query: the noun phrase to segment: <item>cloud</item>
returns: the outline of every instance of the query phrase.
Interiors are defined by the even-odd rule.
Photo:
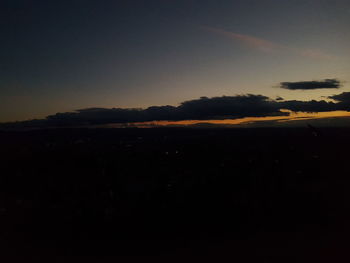
[[[240,41],[241,42],[248,46],[259,50],[264,52],[268,52],[275,51],[279,49],[283,48],[283,46],[273,42],[259,38],[247,35],[239,34],[232,32],[226,31],[221,29],[210,27],[202,27],[205,29],[211,32],[222,35],[229,38]]]
[[[224,30],[223,29],[206,26],[202,26],[201,28],[207,31],[238,41],[251,48],[267,53],[282,51],[298,55],[304,57],[321,60],[332,60],[337,59],[337,57],[326,53],[321,50],[317,49],[304,49],[296,48],[285,45],[267,40],[262,38],[259,38],[254,36],[241,34]]]
[[[288,82],[281,82],[280,84],[280,88],[282,88],[292,90],[305,90],[324,89],[336,89],[340,88],[340,81],[336,79],[324,79],[326,80],[318,81],[308,81]]]
[[[121,123],[142,122],[168,120],[168,121],[191,120],[230,119],[235,119],[247,117],[286,116],[291,113],[282,110],[288,110],[296,112],[321,112],[341,110],[349,110],[350,100],[350,92],[337,95],[331,96],[332,99],[337,100],[337,102],[331,102],[323,100],[318,101],[314,100],[307,101],[293,100],[274,100],[262,95],[256,95],[252,94],[231,96],[211,97],[213,98],[203,97],[197,99],[185,101],[178,106],[152,106],[145,109],[133,108],[114,108],[110,109],[100,108],[95,108],[81,109],[74,112],[60,113],[46,117],[47,121],[55,125],[78,124],[90,124]]]
[[[93,108],[81,109],[71,112],[58,113],[48,116],[42,120],[36,120],[6,124],[2,124],[0,127],[16,127],[20,128],[27,127],[51,127],[68,126],[91,125],[115,123],[134,123],[166,120],[167,121],[194,120],[209,120],[236,119],[248,117],[290,116],[291,112],[322,112],[343,110],[344,111],[350,111],[350,92],[344,92],[340,94],[327,97],[336,101],[335,102],[322,100],[319,101],[313,100],[308,101],[272,99],[266,96],[250,94],[242,95],[214,97],[210,98],[206,97],[182,102],[179,106],[172,106],[168,105],[162,106],[152,106],[144,109],[140,108]]]
[[[338,104],[331,102],[323,101],[325,100],[317,101],[315,100],[307,101],[290,100],[290,101],[278,102],[280,108],[287,109],[296,112],[322,112],[339,110],[343,110]]]
[[[139,122],[168,120],[172,121],[181,120],[221,119],[223,118],[234,119],[244,117],[277,116],[283,116],[288,115],[288,113],[280,111],[276,102],[265,96],[248,94],[249,95],[226,96],[209,98],[205,97],[198,99],[183,102],[178,106],[154,106],[144,109],[132,109],[114,108],[110,109],[100,108],[95,108],[81,109],[74,112],[52,114],[46,118],[48,122],[54,125],[87,124],[118,123]]]
[[[349,103],[350,105],[350,92],[344,92],[342,93],[337,95],[329,96],[330,97],[327,97],[335,100],[341,103]]]
[[[182,102],[179,108],[180,112],[185,114],[188,118],[196,119],[227,118],[255,117],[268,116],[282,116],[286,114],[280,111],[276,102],[263,95],[259,95],[247,94],[248,95],[226,96],[209,98],[203,97],[199,99]]]
[[[295,52],[302,56],[316,59],[321,60],[333,60],[337,59],[337,57],[333,55],[328,54],[318,49],[295,49]]]
[[[338,106],[340,108],[347,111],[350,111],[350,92],[343,92],[343,93],[336,95],[330,96],[329,98],[334,100],[338,103],[336,103]]]

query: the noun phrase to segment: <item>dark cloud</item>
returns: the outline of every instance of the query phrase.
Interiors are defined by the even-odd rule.
[[[248,94],[248,95],[227,96],[208,98],[203,96],[199,99],[182,102],[179,106],[154,106],[144,109],[130,109],[114,108],[110,109],[100,108],[96,108],[80,109],[75,112],[59,113],[49,116],[46,118],[50,123],[59,125],[82,124],[122,123],[135,122],[140,122],[162,120],[173,120],[171,121],[182,120],[221,119],[225,118],[232,119],[244,117],[279,116],[284,116],[289,114],[279,110],[277,102],[272,100],[265,96]]]
[[[75,112],[62,113],[58,113],[54,115],[51,115],[46,118],[50,123],[66,125],[64,124],[99,124],[115,122],[115,123],[138,122],[144,120],[143,115],[144,111],[141,109],[131,109],[115,108],[111,109],[99,108],[91,108],[87,109],[82,109]]]
[[[328,97],[342,103],[350,103],[350,92],[343,92],[343,93],[336,95],[330,96]]]
[[[196,119],[229,118],[254,117],[284,115],[286,114],[279,110],[277,102],[272,100],[265,96],[248,94],[249,95],[227,96],[209,98],[203,97],[196,100],[185,101],[178,107],[181,113],[183,113],[186,119]]]
[[[318,81],[309,81],[289,82],[281,82],[280,85],[281,88],[292,90],[304,90],[323,89],[335,89],[340,88],[340,81],[336,79],[324,79],[326,80]]]
[[[167,120],[171,121],[184,120],[234,119],[248,117],[283,116],[288,116],[289,112],[282,111],[285,109],[296,112],[321,112],[339,110],[343,110],[350,111],[350,92],[345,92],[340,94],[328,97],[336,102],[322,100],[318,101],[314,100],[308,101],[291,100],[287,101],[277,98],[274,100],[262,95],[255,95],[251,94],[243,95],[215,97],[210,98],[204,97],[183,102],[178,106],[153,106],[145,109],[137,108],[114,108],[110,109],[102,108],[94,108],[80,109],[73,112],[58,113],[53,115],[47,116],[46,119],[21,122],[15,124],[7,125],[2,124],[1,127],[15,127],[41,127],[89,125],[113,123],[129,123]]]
[[[323,112],[328,111],[341,110],[338,108],[340,108],[338,104],[331,102],[323,101],[325,100],[317,101],[316,100],[306,101],[291,100],[289,101],[279,102],[279,107],[290,110],[296,112]]]
[[[350,111],[350,92],[343,92],[343,93],[336,95],[331,96],[329,97],[337,102],[338,108],[343,110]]]

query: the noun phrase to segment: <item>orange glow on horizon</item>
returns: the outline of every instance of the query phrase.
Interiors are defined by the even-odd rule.
[[[269,121],[274,120],[278,122],[282,122],[294,120],[317,119],[335,117],[343,117],[350,116],[350,112],[344,111],[317,112],[313,113],[303,112],[292,112],[288,110],[281,110],[284,112],[290,112],[290,116],[277,116],[255,117],[247,117],[235,119],[210,120],[193,120],[171,121],[154,121],[138,123],[133,124],[136,126],[160,126],[177,125],[184,126],[202,123],[217,124],[226,124],[235,125],[253,123],[251,122]]]
[[[289,112],[289,116],[277,116],[255,117],[249,117],[234,119],[226,119],[216,120],[218,119],[210,120],[193,120],[171,121],[157,121],[141,122],[125,124],[117,123],[113,123],[102,125],[103,127],[111,128],[132,127],[148,128],[152,127],[179,126],[187,126],[195,124],[206,123],[210,124],[235,125],[238,127],[241,125],[257,122],[270,121],[284,122],[296,120],[319,119],[325,118],[342,117],[350,117],[350,112],[344,111],[317,112],[312,113],[306,112],[293,112],[289,110],[280,110],[284,112]],[[101,125],[97,126],[101,127]]]

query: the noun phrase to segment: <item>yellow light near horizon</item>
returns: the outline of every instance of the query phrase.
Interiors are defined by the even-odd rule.
[[[154,121],[138,123],[134,123],[135,126],[157,126],[178,125],[183,126],[203,123],[216,124],[227,124],[234,125],[245,124],[253,122],[268,121],[274,120],[280,122],[302,119],[315,119],[335,117],[343,117],[350,116],[350,112],[344,111],[317,112],[311,113],[313,112],[294,112],[287,110],[281,110],[284,112],[288,112],[291,114],[288,116],[277,116],[255,117],[247,117],[235,119],[210,120],[193,120],[171,121]]]

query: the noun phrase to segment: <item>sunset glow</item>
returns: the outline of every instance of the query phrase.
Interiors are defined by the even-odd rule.
[[[209,120],[193,120],[171,121],[159,121],[143,122],[139,122],[127,124],[123,124],[113,123],[96,127],[120,128],[123,127],[136,127],[145,128],[161,126],[163,127],[170,126],[188,126],[196,124],[207,124],[230,125],[236,125],[239,127],[245,124],[253,123],[257,122],[272,121],[283,122],[312,119],[334,118],[337,117],[350,117],[350,112],[344,111],[317,112],[312,113],[304,112],[292,112],[287,110],[283,110],[286,112],[290,112],[290,116],[279,116],[257,117],[248,117],[236,119]]]
[[[191,125],[200,123],[221,124],[229,124],[236,125],[262,121],[269,121],[274,120],[280,122],[302,119],[317,119],[333,117],[343,117],[350,116],[350,112],[342,111],[333,111],[331,112],[318,112],[314,113],[300,112],[290,112],[290,116],[282,116],[284,117],[279,116],[257,117],[248,117],[237,119],[210,120],[197,120],[175,121],[158,121],[141,123],[137,123],[134,125],[148,125],[152,124],[157,126],[178,125]]]

